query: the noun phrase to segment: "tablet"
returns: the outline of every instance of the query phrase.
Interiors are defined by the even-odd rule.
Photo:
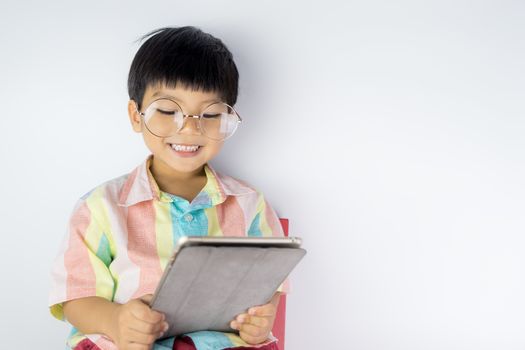
[[[301,246],[301,239],[297,237],[231,237],[187,236],[178,241],[150,303],[151,308],[165,314],[169,327],[162,338],[174,336],[195,331],[208,330],[226,332],[238,332],[230,327],[230,323],[238,314],[247,312],[250,307],[268,303],[281,284],[307,252]]]

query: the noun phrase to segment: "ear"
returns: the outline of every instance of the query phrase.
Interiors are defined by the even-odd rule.
[[[142,119],[137,110],[137,106],[135,101],[133,100],[129,100],[128,103],[128,114],[132,127],[135,132],[140,133],[142,132]]]

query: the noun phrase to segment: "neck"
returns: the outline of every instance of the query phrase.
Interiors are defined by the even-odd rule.
[[[152,174],[160,187],[169,187],[168,184],[189,182],[206,176],[204,168],[204,165],[191,172],[182,172],[175,170],[168,165],[163,161],[153,157],[149,168]]]

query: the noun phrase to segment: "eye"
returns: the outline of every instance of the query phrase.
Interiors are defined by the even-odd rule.
[[[164,115],[168,115],[172,116],[178,111],[171,111],[159,109],[157,109],[158,112]]]
[[[214,118],[218,118],[221,117],[222,114],[220,113],[205,113],[207,114],[203,114],[203,118],[208,119]]]

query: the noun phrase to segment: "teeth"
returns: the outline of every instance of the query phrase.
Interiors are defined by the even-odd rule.
[[[189,146],[174,144],[171,145],[171,146],[174,150],[179,151],[188,152],[192,152],[196,151],[199,147],[199,145],[193,145]]]

